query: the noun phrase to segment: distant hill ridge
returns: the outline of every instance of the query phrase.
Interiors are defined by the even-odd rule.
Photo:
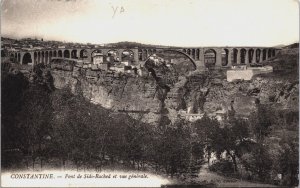
[[[158,45],[152,44],[145,44],[136,42],[124,41],[120,41],[122,42],[110,43],[106,43],[104,46],[110,47],[125,48],[146,47],[144,48],[162,47],[179,47],[177,46]],[[102,45],[104,45],[103,44],[96,44],[84,43],[70,42],[56,41],[52,40],[47,41],[47,40],[42,41],[37,39],[32,39],[33,41],[35,40],[44,43],[51,42],[56,43],[60,43],[61,45],[68,44],[72,45],[73,44],[88,45],[86,46],[95,45],[95,46]],[[282,48],[286,48],[290,49],[295,48],[299,48],[299,43],[295,43],[288,45],[284,45],[282,44],[274,46],[275,47]],[[5,37],[1,37],[1,41],[9,41],[14,42],[27,40],[30,38],[16,39]]]

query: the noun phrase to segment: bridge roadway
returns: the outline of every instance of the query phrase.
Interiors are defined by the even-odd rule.
[[[22,51],[11,51],[9,54],[10,58],[14,58],[15,62],[22,64],[27,64],[29,63],[33,65],[40,63],[49,63],[52,57],[57,57],[79,59],[84,59],[90,62],[93,60],[93,53],[99,52],[105,55],[115,54],[115,57],[121,61],[125,54],[131,54],[134,64],[139,65],[143,65],[150,56],[156,53],[167,51],[175,51],[182,54],[191,60],[197,68],[205,66],[207,64],[214,64],[215,66],[226,67],[239,64],[244,64],[259,63],[275,56],[280,49],[269,47],[227,47],[204,47],[182,48],[176,47],[170,48],[133,48],[116,48],[112,47],[90,48],[64,48],[50,49],[52,48],[26,50]]]

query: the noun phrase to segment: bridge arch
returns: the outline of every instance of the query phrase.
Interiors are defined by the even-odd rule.
[[[45,53],[46,52],[42,51],[42,59],[41,63],[45,63]]]
[[[22,60],[22,64],[26,64],[33,63],[32,57],[30,53],[28,52],[24,54]]]
[[[205,50],[204,53],[204,64],[206,67],[210,67],[215,65],[216,63],[216,54],[217,54],[215,50],[213,49],[207,49],[209,50]]]
[[[248,55],[248,59],[249,63],[252,63],[253,62],[253,58],[256,58],[252,56],[254,56],[254,50],[252,47],[250,50],[249,48]]]
[[[143,54],[142,52],[143,56],[143,60],[146,60],[148,56],[148,53],[146,49],[143,49]]]
[[[221,65],[223,66],[227,66],[229,61],[229,50],[227,49],[222,49],[221,54]]]
[[[231,57],[232,61],[232,65],[234,65],[238,64],[238,49],[234,48],[233,50],[232,48],[232,59]]]
[[[50,63],[53,56],[53,52],[51,50],[49,53],[49,63]]]
[[[57,51],[55,51],[57,50],[53,51],[53,57],[57,57]]]
[[[271,56],[271,49],[268,49],[267,53],[267,57],[270,58]]]
[[[196,49],[196,55],[195,59],[198,60],[200,59],[200,49]]]
[[[134,60],[134,52],[131,50],[125,50],[121,53],[121,57],[122,61],[126,61],[133,62]],[[154,53],[152,49],[151,55],[155,54]]]
[[[113,62],[120,60],[118,59],[119,55],[119,52],[117,50],[113,49],[112,49],[108,51],[107,54],[108,57],[110,62],[113,63],[115,63]]]
[[[71,52],[71,58],[75,59],[79,58],[77,56],[77,50],[75,49],[74,48]]]
[[[38,51],[37,56],[37,63],[40,63],[41,61],[41,53],[42,52]]]
[[[194,60],[196,56],[196,52],[195,49],[192,49],[192,57]]]
[[[58,50],[58,57],[63,57],[62,50]]]
[[[64,50],[64,58],[70,58],[70,54],[69,50]]]
[[[142,50],[138,49],[138,58],[140,62],[141,60],[142,62],[143,58]]]
[[[87,58],[88,57],[87,54],[88,53],[86,49],[81,49],[80,52],[79,56],[80,54],[80,58]]]
[[[21,60],[21,56],[19,52],[18,55],[17,60],[19,64]]]
[[[263,60],[266,60],[267,56],[267,50],[265,49],[263,49]]]
[[[37,64],[38,60],[38,53],[36,52],[34,52],[34,64]]]
[[[242,64],[246,64],[246,53],[247,53],[246,49],[242,48],[240,51],[240,63]]]
[[[196,63],[194,60],[195,59],[193,59],[187,54],[182,51],[173,49],[161,49],[161,51],[159,51],[159,53],[164,52],[177,52],[184,55],[185,56],[191,61],[195,69],[197,68]],[[146,58],[145,62],[147,62],[153,54],[151,55],[150,55]]]
[[[191,55],[191,50],[189,49],[187,49],[187,53],[186,51],[187,55],[191,56],[189,55]]]
[[[94,59],[95,53],[101,53],[102,55],[102,50],[100,49],[96,49],[92,51],[91,54],[91,61],[94,62]]]
[[[272,56],[274,57],[276,54],[276,50],[274,49],[272,49]]]
[[[47,50],[45,53],[45,63],[47,64],[48,63],[49,53]]]
[[[10,56],[10,60],[14,62],[16,61],[14,61],[15,57],[13,53],[11,53]]]

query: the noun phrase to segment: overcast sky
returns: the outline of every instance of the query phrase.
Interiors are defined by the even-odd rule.
[[[75,42],[87,42],[100,44],[105,43],[123,41],[130,41],[155,44],[182,46],[268,46],[293,43],[299,41],[299,9],[297,0],[1,0],[1,35],[15,38],[32,37],[42,38],[46,40],[55,40]]]

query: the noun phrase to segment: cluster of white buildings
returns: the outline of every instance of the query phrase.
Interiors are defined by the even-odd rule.
[[[97,66],[98,69],[116,71],[114,72],[132,73],[136,73],[137,75],[137,66],[133,64],[133,59],[132,61],[129,55],[129,58],[123,58],[122,62],[118,57],[115,56],[118,54],[110,54],[107,56],[106,56],[101,53],[94,53],[92,59],[92,66]],[[124,55],[128,55],[130,54],[126,54]]]

